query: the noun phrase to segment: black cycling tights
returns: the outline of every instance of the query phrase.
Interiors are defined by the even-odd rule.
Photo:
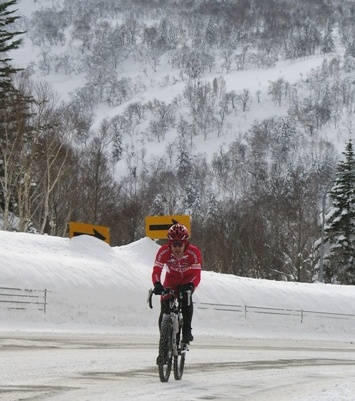
[[[182,303],[182,312],[184,321],[184,325],[185,329],[191,329],[191,323],[193,315],[193,307],[192,296],[190,296],[190,303],[188,306],[188,294],[184,292]],[[161,303],[161,310],[158,323],[159,325],[159,330],[160,330],[162,318],[164,313],[169,313],[169,300],[163,300]]]

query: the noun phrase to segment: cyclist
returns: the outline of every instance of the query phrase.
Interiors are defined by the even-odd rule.
[[[163,293],[164,288],[170,288],[174,290],[179,290],[184,292],[182,303],[182,310],[184,322],[183,329],[183,341],[188,343],[194,340],[191,331],[191,324],[193,313],[193,308],[192,297],[189,302],[187,291],[191,290],[191,295],[199,284],[201,279],[202,257],[200,249],[196,246],[189,243],[189,233],[186,227],[182,224],[176,223],[169,228],[167,235],[168,243],[161,246],[157,252],[152,273],[152,281],[154,285],[154,293],[160,295]],[[159,318],[159,327],[160,329],[163,314],[167,309],[169,303],[168,299],[169,295],[162,295],[161,298],[161,310]],[[165,277],[163,284],[161,282],[162,273],[164,266],[166,266]]]

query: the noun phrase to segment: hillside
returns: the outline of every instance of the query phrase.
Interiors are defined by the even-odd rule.
[[[101,2],[102,13],[89,1],[83,9],[79,0],[68,2],[63,0],[51,3],[43,0],[20,0],[19,13],[23,15],[20,26],[27,31],[22,50],[11,55],[17,66],[27,69],[32,78],[50,82],[62,101],[70,103],[82,112],[87,121],[91,136],[99,133],[102,122],[112,123],[113,142],[119,141],[119,154],[115,153],[115,174],[118,179],[135,168],[137,173],[161,159],[176,159],[178,154],[170,148],[178,147],[183,122],[193,128],[192,134],[187,131],[187,138],[191,136],[190,157],[205,156],[210,163],[214,154],[227,153],[234,142],[240,140],[248,144],[251,139],[248,130],[258,122],[278,116],[287,117],[295,106],[296,95],[299,108],[303,102],[319,102],[326,85],[331,89],[335,82],[351,84],[348,73],[340,68],[337,76],[318,82],[327,69],[339,68],[333,63],[343,63],[346,48],[338,27],[341,16],[337,14],[332,29],[333,51],[323,52],[318,49],[308,56],[290,57],[279,50],[277,55],[265,57],[257,40],[254,45],[240,39],[234,51],[230,43],[221,43],[221,47],[208,45],[207,40],[194,48],[195,36],[208,31],[208,23],[213,11],[199,9],[201,2],[191,2],[192,19],[201,17],[201,24],[196,31],[175,33],[173,45],[157,49],[144,37],[152,30],[157,36],[165,28],[171,36],[181,22],[186,5],[169,2],[159,9],[153,2],[145,4],[146,16],[136,10],[140,2],[116,2],[115,8],[110,1]],[[299,116],[298,129],[308,128],[305,138],[311,133],[313,145],[315,135],[317,142],[330,141],[340,153],[350,134],[351,121],[346,113],[337,117],[337,123],[332,119],[322,122],[303,121]],[[191,52],[205,51],[213,60],[209,66],[207,56],[196,77],[188,75],[188,66],[172,62],[178,50],[185,47]],[[76,30],[79,22],[88,24],[85,41]],[[119,53],[113,67],[107,55],[110,46]],[[207,93],[186,96],[186,92],[195,90],[193,80]],[[266,11],[255,12],[255,26],[266,18]],[[120,35],[128,35],[125,30],[135,36],[132,42],[120,42]],[[223,25],[225,13],[215,13],[216,25]],[[217,85],[219,93],[212,99],[208,92]],[[190,100],[191,96],[202,104],[195,110]],[[228,69],[221,55],[230,52]],[[324,4],[324,12],[331,12],[338,2],[333,1],[329,11]],[[170,11],[177,19],[175,23],[168,16]],[[289,14],[296,12],[288,2]],[[186,34],[194,35],[186,42]],[[277,93],[271,94],[273,84]],[[70,10],[75,16],[69,17]],[[243,63],[239,60],[243,54]]]
[[[320,220],[323,199],[346,143],[352,138],[355,58],[353,44],[352,2],[344,1],[294,3],[290,1],[201,1],[175,2],[107,0],[101,2],[74,0],[70,1],[20,0],[18,29],[26,31],[23,47],[11,55],[16,66],[24,68],[19,83],[35,97],[29,127],[36,126],[29,153],[25,141],[21,151],[28,160],[28,170],[13,173],[27,178],[23,202],[8,201],[8,209],[19,217],[16,230],[67,236],[69,219],[110,226],[113,245],[127,244],[144,237],[144,219],[146,215],[187,214],[191,216],[193,238],[204,251],[207,269],[250,277],[309,282],[318,279]],[[3,224],[11,227],[8,217]]]

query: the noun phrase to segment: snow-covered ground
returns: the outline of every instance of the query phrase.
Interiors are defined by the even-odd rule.
[[[207,393],[218,387],[213,399],[265,399],[265,391],[280,400],[355,400],[355,347],[352,343],[355,337],[355,288],[351,286],[275,282],[250,279],[204,271],[201,283],[194,295],[195,309],[193,324],[194,341],[188,356],[187,370],[181,383],[172,380],[162,388],[154,364],[158,338],[157,321],[159,310],[159,299],[155,296],[152,310],[146,305],[152,265],[158,245],[148,237],[123,247],[112,247],[93,237],[81,236],[70,239],[0,231],[0,286],[24,289],[47,290],[46,314],[31,306],[26,310],[6,309],[10,304],[0,302],[0,355],[3,373],[0,380],[1,400],[29,399],[74,400],[147,399],[139,383],[149,388],[148,394],[152,395],[153,388],[157,388],[156,400],[160,392],[169,391],[164,400],[182,399],[189,400],[205,399]],[[131,372],[126,381],[118,380],[122,397],[110,399],[118,384],[91,388],[89,393],[82,389],[71,391],[74,384],[68,379],[66,392],[49,391],[49,376],[71,375],[70,371],[90,371],[91,379],[100,371],[102,375],[115,377],[114,372],[123,368]],[[35,385],[48,389],[36,398]],[[256,386],[255,379],[261,387],[250,396],[249,389]],[[134,377],[141,374],[144,379],[132,383]],[[272,378],[276,371],[281,379]],[[244,368],[250,362],[250,369]]]
[[[228,150],[231,143],[246,133],[254,123],[279,115],[287,116],[288,105],[276,106],[268,94],[270,83],[282,79],[291,85],[302,86],[302,82],[325,62],[337,57],[343,57],[344,48],[338,43],[334,53],[324,55],[320,54],[293,60],[280,60],[271,67],[265,68],[253,68],[246,70],[232,70],[227,73],[218,63],[211,73],[204,73],[201,82],[206,83],[222,77],[225,82],[227,92],[234,91],[238,93],[247,89],[250,93],[251,100],[246,112],[231,113],[227,116],[222,135],[208,135],[207,139],[200,136],[194,137],[191,156],[205,155],[208,161],[221,150]],[[94,111],[94,120],[90,131],[93,135],[99,131],[101,123],[123,114],[129,103],[145,104],[156,99],[167,104],[181,97],[186,87],[186,82],[180,78],[180,71],[173,68],[163,57],[154,72],[148,64],[140,64],[133,60],[128,60],[120,66],[117,72],[117,79],[130,78],[140,86],[144,86],[146,90],[136,94],[129,101],[113,107],[101,103]],[[52,70],[46,75],[38,67],[43,57],[44,47],[33,44],[27,32],[22,38],[24,44],[18,49],[11,52],[11,58],[16,68],[26,68],[31,65],[31,80],[49,83],[60,100],[66,102],[71,100],[76,89],[84,86],[86,82],[86,73],[66,74]],[[140,154],[139,148],[141,143],[144,154],[144,159],[146,163],[165,154],[169,145],[177,140],[176,132],[171,130],[159,141],[147,140],[147,131],[142,125],[123,139],[124,148],[137,147],[136,153]],[[341,154],[350,135],[349,130],[351,115],[347,115],[347,123],[339,124],[335,129],[333,123],[322,127],[319,138],[330,141]],[[30,19],[34,12],[50,5],[59,8],[63,1],[55,0],[18,0],[18,15]],[[73,41],[68,40],[65,45],[53,45],[48,49],[51,56],[59,56],[65,54],[72,54],[74,58],[79,56],[75,52],[81,54],[81,48],[76,50]],[[115,166],[118,178],[127,170],[126,161],[124,157]],[[181,109],[181,115],[185,117],[189,111]]]

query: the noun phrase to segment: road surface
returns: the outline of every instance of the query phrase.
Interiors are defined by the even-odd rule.
[[[157,352],[157,335],[98,333],[93,334],[48,332],[44,333],[0,332],[0,397],[1,401],[36,400],[69,401],[78,400],[102,401],[119,400],[149,401],[154,400],[174,401],[215,400],[272,400],[285,401],[306,399],[313,392],[355,381],[355,347],[352,343],[228,338],[224,337],[204,336],[195,339],[187,355],[185,371],[181,381],[175,381],[172,373],[168,383],[160,383],[155,363]]]

